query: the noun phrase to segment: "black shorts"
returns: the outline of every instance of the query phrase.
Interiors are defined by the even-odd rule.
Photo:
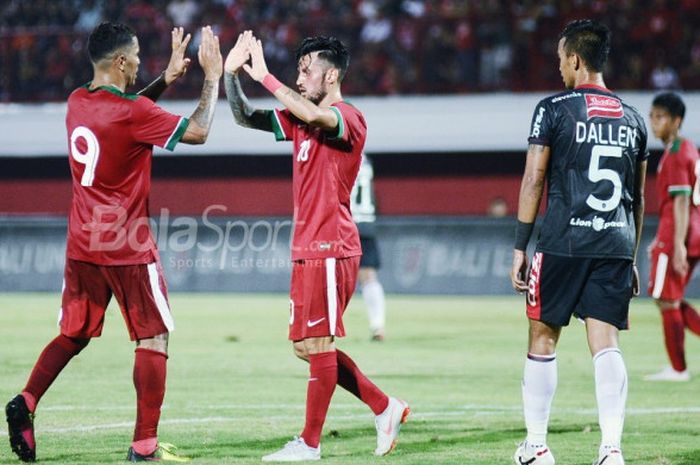
[[[360,239],[362,250],[362,254],[360,262],[360,268],[370,268],[379,269],[381,265],[380,257],[376,239],[374,235],[365,236],[361,234]]]
[[[629,303],[632,297],[633,267],[631,260],[575,257],[565,257],[537,252],[533,258],[528,278],[527,307],[527,316],[531,319],[544,322],[558,327],[567,326],[572,315],[582,319],[590,317],[611,324],[619,329],[628,329]]]

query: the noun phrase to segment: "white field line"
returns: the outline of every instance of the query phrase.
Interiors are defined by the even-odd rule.
[[[420,419],[467,416],[491,416],[521,411],[522,406],[500,406],[466,405],[451,410],[437,411],[420,411],[412,413],[412,418]],[[38,433],[47,434],[85,433],[102,430],[121,429],[131,429],[134,425],[133,421],[89,425],[80,425],[68,427],[42,428]],[[160,425],[178,425],[216,423],[227,423],[239,421],[250,421],[250,418],[243,418],[232,416],[209,416],[211,417],[165,419],[160,421]],[[676,414],[700,414],[700,407],[660,407],[658,408],[631,408],[626,410],[626,416]],[[279,410],[292,408],[296,410],[303,410],[303,405],[268,404],[258,405],[232,405],[210,405],[204,407],[219,410],[225,409],[244,410],[262,409]],[[88,407],[67,405],[46,407],[43,411],[74,411],[89,410],[114,411],[127,409],[127,407],[117,406]],[[371,420],[373,416],[369,413],[358,414],[332,415],[332,420],[337,421]],[[562,414],[597,415],[597,409],[556,409],[555,415]],[[293,415],[277,415],[267,416],[260,419],[266,421],[286,421],[300,418],[298,413]],[[357,404],[340,404],[334,405],[334,409],[343,408],[357,408]],[[0,436],[7,436],[7,432],[1,431]],[[202,405],[195,408],[202,409]]]

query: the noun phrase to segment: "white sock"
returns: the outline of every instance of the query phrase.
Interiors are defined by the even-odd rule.
[[[627,376],[626,369],[621,352],[616,348],[609,348],[598,352],[593,358],[595,373],[596,395],[599,414],[599,423],[602,435],[601,445],[620,448],[627,394]]]
[[[529,353],[525,363],[524,375],[522,382],[522,390],[524,414],[527,431],[527,436],[526,440],[529,445],[545,445],[551,404],[557,387],[557,364],[555,354],[543,356]]]
[[[377,279],[364,284],[362,288],[362,293],[367,309],[370,330],[374,331],[379,330],[383,330],[385,326],[385,296],[383,288],[381,284]]]

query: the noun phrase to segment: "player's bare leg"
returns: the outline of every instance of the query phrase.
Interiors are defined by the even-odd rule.
[[[649,381],[690,381],[690,375],[687,369],[685,354],[685,325],[684,313],[681,308],[681,301],[675,301],[656,299],[656,303],[661,313],[664,336],[665,347],[671,364],[658,372],[647,376],[643,379]],[[692,314],[688,311],[689,320]]]
[[[89,343],[89,339],[70,338],[61,334],[51,341],[44,349],[38,359],[22,393],[14,397],[6,406],[6,416],[9,430],[8,434],[11,447],[21,460],[27,462],[33,462],[36,457],[36,447],[33,424],[34,414],[38,402],[70,360],[82,351]]]
[[[552,401],[557,387],[557,375],[556,346],[562,329],[539,321],[529,319],[529,335],[528,354],[526,359],[522,384],[522,390],[524,414],[527,432],[527,436],[517,449],[514,455],[514,460],[517,465],[527,464],[538,465],[554,465],[554,458],[546,443],[548,424]]]
[[[135,352],[133,379],[137,397],[137,415],[133,440],[126,459],[132,462],[147,461],[188,461],[188,458],[176,455],[172,445],[158,442],[157,432],[161,409],[165,393],[168,340],[168,333],[164,333],[151,338],[138,340]]]
[[[601,430],[601,441],[597,463],[620,465],[624,464],[621,451],[621,443],[627,394],[627,372],[618,342],[618,329],[611,324],[587,317],[586,322],[588,344],[593,360],[595,375],[596,393],[599,415],[599,423]]]
[[[369,267],[361,267],[358,274],[362,294],[367,310],[372,341],[383,341],[385,337],[386,311],[385,296],[383,287],[378,278],[377,269]]]

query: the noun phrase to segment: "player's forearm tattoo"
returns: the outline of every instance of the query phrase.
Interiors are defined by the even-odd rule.
[[[192,115],[191,118],[196,124],[203,128],[209,129],[213,119],[215,107],[218,96],[219,84],[219,79],[215,80],[205,80],[198,106]]]
[[[168,87],[165,80],[165,73],[161,73],[161,75],[153,81],[140,91],[137,93],[148,98],[154,102],[156,102],[160,96],[165,90]]]
[[[283,92],[283,94],[288,96],[292,98],[293,100],[298,101],[302,99],[303,97],[296,92],[289,88],[286,88]]]
[[[271,110],[261,110],[257,109],[252,106],[243,92],[238,76],[231,73],[225,73],[224,81],[227,98],[235,120],[240,126],[272,132]]]

